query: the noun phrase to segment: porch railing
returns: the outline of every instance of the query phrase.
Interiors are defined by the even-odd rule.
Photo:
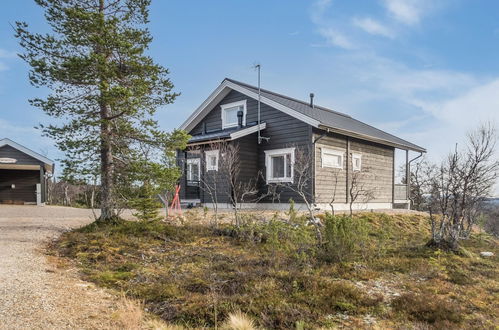
[[[395,184],[394,187],[394,199],[397,200],[407,200],[407,185],[405,184]]]

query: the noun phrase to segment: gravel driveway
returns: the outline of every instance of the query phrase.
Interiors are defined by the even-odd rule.
[[[84,225],[92,221],[92,214],[90,210],[51,206],[44,207],[0,205],[0,329],[104,329],[117,328],[112,316],[117,299],[106,292],[78,279],[75,269],[59,268],[42,252],[45,243],[65,230]]]

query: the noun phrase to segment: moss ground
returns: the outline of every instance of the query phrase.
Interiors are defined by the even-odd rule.
[[[498,241],[491,237],[477,233],[462,243],[463,252],[458,254],[426,248],[424,244],[429,238],[429,220],[421,214],[391,215],[376,213],[355,214],[356,219],[365,223],[368,229],[365,249],[359,250],[348,259],[340,262],[325,261],[317,249],[312,228],[297,225],[279,224],[273,221],[237,229],[227,224],[215,228],[198,222],[201,213],[191,212],[188,219],[178,225],[159,222],[151,223],[124,221],[116,225],[102,226],[92,225],[64,234],[51,247],[52,253],[77,263],[85,279],[143,301],[147,309],[170,323],[196,328],[213,328],[231,312],[240,310],[251,316],[261,328],[286,329],[295,328],[297,323],[305,328],[332,327],[369,328],[376,326],[382,328],[454,328],[496,328],[498,323],[499,295]],[[493,251],[495,257],[483,258],[479,256],[479,251]]]

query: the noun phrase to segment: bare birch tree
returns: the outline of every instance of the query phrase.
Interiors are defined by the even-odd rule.
[[[424,172],[426,177],[420,180],[429,182],[422,194],[425,198],[430,217],[432,229],[432,237],[428,245],[432,246],[448,248],[455,250],[459,247],[459,240],[468,237],[473,226],[477,221],[479,208],[483,200],[490,195],[491,191],[497,180],[499,173],[499,162],[495,150],[498,136],[496,130],[491,123],[486,123],[467,135],[467,145],[461,149],[455,148],[440,165]]]
[[[308,147],[296,147],[295,151],[293,169],[293,183],[276,183],[276,185],[285,187],[291,191],[295,192],[299,196],[306,207],[311,221],[315,228],[317,238],[320,244],[323,242],[321,228],[322,224],[319,218],[316,217],[316,207],[314,201],[314,196],[312,187],[313,173],[313,168],[314,164],[313,159],[313,151]]]
[[[350,216],[354,215],[353,214],[353,203],[364,203],[366,204],[370,201],[374,199],[375,195],[375,189],[369,186],[368,181],[370,180],[367,180],[370,174],[369,168],[365,168],[358,171],[352,171],[348,192],[349,196],[349,208]]]

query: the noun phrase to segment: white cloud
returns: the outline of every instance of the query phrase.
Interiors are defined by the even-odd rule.
[[[335,26],[334,22],[325,18],[326,11],[331,6],[331,0],[317,0],[312,5],[310,13],[310,17],[313,23],[318,27],[317,31],[326,41],[328,45],[335,46],[346,49],[354,49],[356,48],[352,41],[342,32]]]
[[[430,3],[426,0],[384,0],[384,4],[387,10],[393,18],[402,23],[408,25],[414,25],[419,23],[423,15],[430,9]]]
[[[16,57],[17,53],[15,52],[9,51],[2,49],[0,49],[0,58],[11,58]]]
[[[371,18],[365,17],[367,18],[354,18],[352,21],[354,25],[360,28],[366,32],[373,35],[378,35],[390,38],[394,38],[395,36],[394,32],[379,22]]]
[[[2,49],[0,49],[0,59],[6,59],[15,58],[17,54],[15,52],[9,51]],[[9,67],[4,63],[6,62],[1,61],[0,64],[0,71],[5,71],[9,69]]]
[[[328,43],[328,44],[340,47],[346,49],[355,49],[355,47],[351,41],[345,35],[338,31],[332,28],[321,28],[317,31],[325,38]]]

